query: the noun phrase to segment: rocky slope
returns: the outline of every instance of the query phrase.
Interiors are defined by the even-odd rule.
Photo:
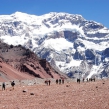
[[[54,70],[46,60],[47,59],[41,59],[36,56],[37,55],[33,53],[33,52],[28,49],[26,49],[20,45],[16,46],[10,45],[5,44],[7,43],[3,43],[1,40],[0,45],[0,80],[3,81],[7,81],[17,79],[25,79],[42,78],[59,78],[63,76],[58,72],[59,71]]]
[[[57,68],[64,73],[68,74],[71,77],[76,78],[74,77],[88,78],[94,76],[98,77],[99,78],[104,77],[108,77],[108,62],[109,58],[108,54],[109,40],[109,29],[105,27],[101,24],[94,21],[89,21],[85,19],[80,15],[77,15],[65,13],[59,13],[53,12],[40,16],[30,15],[25,13],[17,12],[16,13],[9,15],[4,15],[0,16],[0,38],[9,44],[18,45],[20,44],[29,49],[30,49],[40,57],[47,60],[54,68]]]

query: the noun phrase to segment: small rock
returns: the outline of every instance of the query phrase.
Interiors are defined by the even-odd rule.
[[[30,93],[30,95],[34,95],[34,93]]]
[[[98,86],[95,87],[98,88]]]
[[[66,87],[69,87],[69,85],[66,85]]]
[[[25,90],[21,91],[24,92],[28,92]]]

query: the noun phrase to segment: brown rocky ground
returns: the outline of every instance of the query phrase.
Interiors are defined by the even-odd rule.
[[[20,85],[15,86],[15,88],[13,91],[11,87],[5,89],[7,90],[4,91],[0,90],[0,109],[109,109],[109,80],[98,80],[94,82],[86,82],[78,84],[77,82],[67,80],[65,83],[66,84],[56,85],[53,81],[50,86],[45,85],[44,83],[40,84],[35,84],[30,86],[24,85],[18,86]]]

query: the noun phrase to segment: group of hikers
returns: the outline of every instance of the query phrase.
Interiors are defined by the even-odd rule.
[[[5,90],[6,89],[6,85],[4,81],[2,84],[2,90]],[[12,80],[11,85],[13,88],[14,90],[15,82],[13,81]]]
[[[56,84],[64,84],[64,79],[56,79]]]
[[[64,79],[63,79],[59,78],[61,79],[56,79],[56,84],[64,84]],[[48,85],[52,84],[51,83],[51,80],[45,80],[45,84]]]
[[[95,83],[95,78],[87,78],[86,80],[87,82],[94,81]],[[78,78],[77,79],[77,83],[80,83],[81,80]],[[84,82],[85,81],[84,77],[82,81]]]
[[[64,78],[59,78],[61,79],[56,79],[56,82],[55,80],[56,84],[64,84]],[[50,86],[51,82],[50,78],[49,80],[47,80],[49,79],[45,80],[45,84]],[[94,81],[95,81],[95,78],[87,78],[86,80],[87,82]],[[6,89],[6,85],[4,81],[2,84],[2,90],[5,90]],[[15,82],[13,81],[12,80],[11,85],[13,88],[14,90]],[[78,78],[77,79],[77,83],[80,83],[81,80]],[[84,82],[85,80],[83,77],[82,81]]]
[[[52,80],[45,80],[45,84],[49,85],[50,87],[51,81]]]
[[[56,84],[64,84],[64,78],[59,78],[61,79],[56,79]],[[86,81],[88,82],[93,81],[95,82],[95,78],[87,78]],[[45,84],[48,85],[52,84],[51,83],[51,80],[45,80]],[[79,78],[77,78],[77,83],[80,83],[81,81],[81,79]],[[83,83],[85,81],[84,77],[82,80]]]

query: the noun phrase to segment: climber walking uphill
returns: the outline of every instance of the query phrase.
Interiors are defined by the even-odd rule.
[[[5,90],[5,82],[3,82],[2,85],[2,90]]]
[[[13,88],[14,90],[15,82],[13,81],[12,80],[11,85]]]

